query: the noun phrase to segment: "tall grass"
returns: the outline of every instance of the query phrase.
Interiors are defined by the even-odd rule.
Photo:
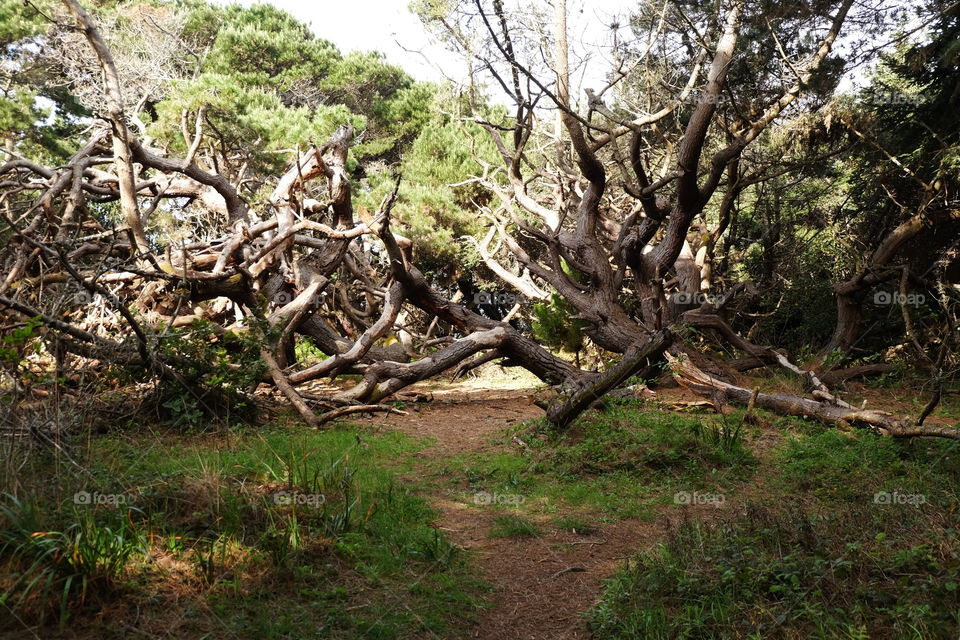
[[[134,557],[146,551],[146,538],[125,512],[113,514],[107,521],[99,520],[91,513],[79,514],[61,530],[41,530],[41,515],[35,503],[25,503],[6,493],[0,508],[3,527],[0,531],[0,559],[4,564],[5,572],[13,577],[0,598],[4,604],[14,610],[34,608],[41,623],[54,607],[58,608],[61,625],[68,619],[70,604],[83,604],[92,590],[110,590]]]
[[[166,601],[166,589],[175,589],[207,632],[223,632],[224,625],[237,637],[296,637],[303,625],[337,630],[336,637],[364,637],[369,632],[384,637],[405,637],[414,631],[440,633],[453,621],[471,617],[480,605],[477,595],[484,587],[472,577],[457,547],[433,526],[435,511],[394,476],[422,444],[397,433],[375,437],[349,430],[317,433],[274,427],[254,431],[242,429],[188,437],[178,432],[92,435],[87,442],[73,440],[68,464],[58,464],[58,453],[34,448],[21,460],[16,491],[0,498],[0,627],[23,622],[42,630],[54,621],[89,624],[87,603],[127,610],[134,604],[121,594],[136,594],[138,615],[163,618],[168,608],[148,603]],[[121,491],[136,508],[74,503],[74,491]],[[203,612],[216,608],[216,619]]]

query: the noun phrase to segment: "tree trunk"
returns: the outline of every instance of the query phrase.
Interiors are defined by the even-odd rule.
[[[667,328],[655,334],[645,342],[629,349],[617,364],[586,382],[569,397],[560,396],[552,402],[547,411],[547,419],[559,428],[565,428],[591,405],[630,377],[638,374],[642,377],[649,377],[654,369],[653,363],[673,341],[674,336]]]
[[[940,437],[960,440],[960,424],[955,427],[919,425],[907,418],[898,418],[886,412],[843,407],[794,395],[757,393],[753,390],[723,382],[705,373],[688,360],[682,360],[667,355],[674,368],[674,378],[683,386],[706,398],[721,396],[724,400],[743,406],[753,405],[780,414],[814,419],[831,425],[843,424],[870,429],[878,433],[895,437]]]

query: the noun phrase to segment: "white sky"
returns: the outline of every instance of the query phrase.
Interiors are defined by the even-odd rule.
[[[388,61],[399,66],[418,80],[440,81],[445,75],[459,81],[464,81],[465,63],[457,55],[433,43],[420,21],[408,8],[408,0],[266,0],[271,4],[288,12],[311,27],[316,36],[334,42],[342,52],[375,50],[383,53]],[[581,89],[575,99],[582,98],[582,88],[600,88],[611,65],[599,55],[602,43],[609,42],[610,31],[607,26],[614,20],[625,26],[629,12],[636,9],[641,0],[568,0],[568,26],[572,51],[572,64],[585,51],[594,51],[585,68],[574,69],[573,86]],[[841,90],[850,90],[866,69],[860,68],[847,73],[841,84]],[[528,7],[535,3],[550,12],[550,6],[546,0],[505,0],[508,7],[521,3]],[[264,0],[212,0],[219,4],[239,4],[248,6]],[[500,95],[491,95],[494,101],[507,98]],[[621,35],[628,27],[621,26]]]
[[[418,18],[407,10],[407,0],[272,0],[267,3],[286,11],[311,27],[316,36],[331,41],[337,45],[343,53],[356,50],[363,51],[377,50],[385,54],[389,61],[402,67],[415,78],[422,80],[440,80],[440,73],[427,64],[423,56],[405,51],[403,47],[410,49],[424,49],[436,59],[438,53],[444,54],[443,50],[435,47],[431,49],[425,32]],[[246,6],[259,3],[252,0],[231,1],[217,0],[218,4],[239,4]]]
[[[408,0],[269,0],[269,4],[285,10],[309,26],[318,37],[332,41],[344,52],[377,50],[384,53],[388,61],[401,67],[416,79],[430,81],[442,80],[443,74],[460,79],[464,72],[464,63],[454,54],[432,43],[419,19],[408,10]],[[639,0],[569,0],[571,42],[601,40],[606,34],[604,26],[614,14],[625,15],[629,9],[636,9]],[[597,59],[588,71],[588,75],[602,76],[607,66]],[[219,4],[239,4],[246,6],[258,3],[254,0],[214,0]],[[540,2],[549,12],[549,6],[542,0],[513,0],[525,2]]]

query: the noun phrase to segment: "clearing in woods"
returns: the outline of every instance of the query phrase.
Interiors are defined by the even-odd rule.
[[[31,622],[41,591],[20,603],[9,573],[0,583],[9,616],[0,638],[464,638],[550,640],[585,638],[666,638],[700,628],[703,637],[835,638],[955,638],[960,610],[956,585],[960,570],[957,443],[942,441],[901,441],[860,431],[844,432],[810,421],[714,406],[680,389],[645,390],[586,413],[564,433],[547,427],[531,380],[493,368],[457,383],[418,384],[398,403],[399,414],[353,415],[323,432],[308,430],[284,413],[260,425],[195,430],[126,428],[94,434],[71,449],[72,461],[53,464],[41,456],[17,469],[23,500],[15,509],[19,528],[4,534],[55,586],[45,622]],[[89,568],[89,589],[60,617],[61,564],[45,565],[45,550],[60,537],[60,529],[80,538],[100,564]],[[902,414],[917,414],[910,388],[848,383],[847,400]],[[125,505],[77,504],[70,495],[124,495]],[[948,424],[960,415],[956,399],[949,396],[931,422]],[[789,389],[801,383],[782,376],[749,381],[765,390]],[[108,577],[101,566],[125,549],[118,571]],[[293,496],[324,498],[299,503]]]
[[[636,427],[643,430],[660,409],[669,428],[682,430],[698,422],[743,429],[729,446],[741,452],[703,464],[690,455],[691,473],[672,466],[685,460],[630,459],[633,442],[619,442],[615,431],[606,432],[602,414],[587,415],[569,436],[551,442],[588,458],[615,461],[620,444],[626,448],[620,462],[580,466],[581,478],[530,478],[555,458],[538,450],[548,438],[529,424],[544,415],[534,403],[536,389],[516,389],[494,377],[452,385],[433,385],[425,394],[431,402],[406,404],[407,415],[379,415],[353,422],[366,430],[399,431],[432,443],[416,454],[418,459],[408,478],[422,487],[421,494],[441,513],[436,525],[460,548],[470,551],[474,567],[494,589],[487,607],[472,624],[470,638],[572,639],[592,637],[586,614],[599,603],[604,582],[639,552],[652,550],[682,523],[706,523],[745,517],[753,505],[779,506],[805,502],[774,470],[787,441],[799,442],[809,435],[827,432],[819,425],[762,414],[747,418],[728,407],[717,409],[679,388],[643,393],[643,401],[627,401],[648,406]],[[871,406],[904,413],[914,409],[893,391],[851,385],[859,403],[867,395]],[[684,444],[661,434],[646,441],[650,448],[682,456]],[[758,380],[766,387],[790,386],[788,379]],[[652,467],[653,473],[633,473],[629,465]],[[826,476],[818,490],[836,491]],[[629,412],[613,416],[630,422],[636,416]],[[855,442],[861,434],[847,433],[839,437]],[[822,506],[809,499],[805,505],[813,511]],[[700,441],[706,446],[715,444],[708,435]],[[601,435],[590,435],[599,422]]]

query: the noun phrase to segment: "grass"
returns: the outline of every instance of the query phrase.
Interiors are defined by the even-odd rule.
[[[960,445],[942,440],[900,441],[860,431],[844,434],[813,422],[759,412],[748,422],[742,412],[673,414],[645,403],[625,400],[586,414],[562,433],[537,420],[503,432],[499,448],[456,456],[423,458],[417,453],[430,443],[394,432],[372,435],[348,426],[320,433],[277,424],[257,429],[229,428],[189,434],[140,428],[70,443],[70,460],[48,449],[8,453],[18,472],[4,468],[0,519],[0,626],[22,629],[15,616],[51,636],[54,622],[68,623],[76,637],[123,638],[129,631],[115,621],[137,616],[139,630],[149,636],[269,638],[352,638],[461,637],[483,609],[488,586],[479,581],[469,558],[437,529],[438,514],[419,495],[446,495],[494,512],[490,536],[515,540],[541,536],[547,527],[589,536],[613,518],[692,517],[704,511],[674,505],[676,493],[724,494],[728,510],[711,512],[710,522],[684,520],[672,527],[660,546],[639,554],[612,576],[588,618],[596,638],[956,638],[960,613],[960,477]]]
[[[522,496],[521,509],[550,513],[569,507],[583,508],[602,517],[651,517],[655,506],[672,503],[675,492],[728,487],[749,477],[757,461],[746,445],[748,434],[741,412],[727,416],[703,415],[677,416],[637,402],[616,402],[607,411],[585,414],[567,431],[556,433],[543,421],[532,421],[505,433],[504,442],[510,442],[516,434],[528,445],[516,452],[502,451],[465,454],[432,463],[436,477],[443,478],[468,494],[479,492]]]
[[[12,610],[22,610],[29,602],[38,602],[37,617],[41,624],[55,606],[62,624],[67,620],[70,606],[75,601],[84,602],[92,592],[109,593],[129,562],[146,551],[146,540],[122,514],[97,521],[88,513],[74,513],[71,523],[61,531],[45,531],[40,525],[44,518],[35,505],[22,503],[13,496],[5,495],[5,504],[0,505],[0,514],[6,526],[0,532],[0,557],[6,558],[6,567],[15,573],[0,596],[0,603]]]
[[[666,542],[651,552],[640,554],[606,583],[602,599],[589,616],[596,638],[628,638],[663,639],[721,638],[910,639],[955,638],[960,619],[957,596],[960,571],[957,555],[960,521],[955,514],[947,523],[928,512],[926,521],[904,526],[895,515],[877,518],[876,510],[862,504],[856,508],[819,517],[797,511],[753,509],[747,515],[719,524],[684,523],[671,532]]]
[[[763,505],[749,506],[746,514],[710,524],[687,521],[672,529],[666,541],[652,551],[639,554],[606,583],[601,600],[588,615],[596,638],[717,638],[914,639],[955,638],[960,624],[960,515],[956,510],[960,472],[958,443],[943,441],[901,441],[860,432],[848,436],[829,429],[792,437],[771,455],[771,472],[764,485]]]
[[[520,516],[512,515],[500,516],[494,519],[489,535],[496,538],[527,538],[540,536],[541,532],[537,526],[529,520]]]
[[[838,505],[871,502],[878,492],[923,493],[926,501],[944,506],[957,504],[960,497],[960,443],[944,440],[898,440],[861,431],[850,435],[833,430],[824,430],[802,438],[792,438],[777,452],[774,464],[780,471],[776,481],[784,493],[808,496],[823,503]]]
[[[275,427],[259,431],[235,429],[209,437],[185,437],[180,433],[114,435],[95,438],[75,454],[83,472],[61,467],[54,484],[38,475],[24,478],[16,499],[7,498],[0,516],[4,520],[2,593],[7,593],[0,624],[12,629],[17,617],[42,623],[41,615],[55,609],[61,622],[84,620],[93,636],[123,637],[123,629],[81,614],[102,607],[137,607],[143,629],[172,627],[171,633],[194,637],[227,631],[233,637],[269,638],[402,638],[420,634],[436,637],[452,636],[481,610],[487,587],[474,577],[466,558],[433,524],[438,514],[395,476],[411,468],[413,454],[427,444],[396,433],[373,436],[351,429],[317,432]],[[98,496],[123,495],[122,504],[74,504],[73,495],[80,490]],[[172,591],[180,604],[174,612],[165,602]],[[35,469],[54,468],[48,460],[37,460]],[[39,585],[25,593],[24,584]]]

